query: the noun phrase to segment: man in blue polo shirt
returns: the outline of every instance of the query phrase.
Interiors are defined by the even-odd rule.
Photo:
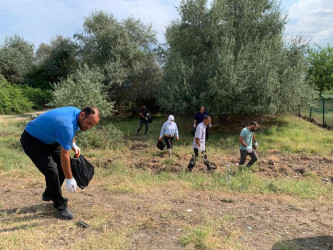
[[[86,131],[94,126],[99,122],[100,118],[98,109],[89,107],[85,108],[81,110],[75,107],[63,107],[48,111],[29,122],[21,136],[21,143],[25,152],[45,177],[46,184],[46,188],[42,196],[42,200],[47,201],[52,200],[56,209],[61,217],[67,219],[74,219],[72,212],[68,208],[67,203],[67,199],[62,196],[61,187],[65,179],[66,181],[66,190],[70,192],[76,192],[77,185],[72,173],[70,165],[70,150],[72,149],[78,157],[80,153],[80,149],[75,142],[75,135],[78,130]]]

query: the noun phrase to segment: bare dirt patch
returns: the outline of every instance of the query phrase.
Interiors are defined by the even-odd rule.
[[[38,229],[51,226],[55,234],[62,235],[60,238],[54,237],[45,242],[45,248],[52,247],[63,249],[73,246],[78,239],[83,239],[109,231],[124,231],[128,249],[181,249],[180,240],[187,233],[190,228],[214,223],[214,230],[212,234],[215,238],[229,239],[235,243],[239,243],[242,249],[271,249],[276,244],[286,242],[297,242],[304,245],[304,249],[331,249],[332,245],[333,217],[331,210],[333,206],[332,201],[320,200],[304,200],[286,196],[238,194],[231,193],[196,191],[180,188],[174,185],[167,187],[155,187],[149,193],[141,194],[113,194],[104,189],[105,180],[94,180],[87,189],[70,196],[70,206],[76,217],[74,221],[63,221],[56,218],[51,203],[40,202],[43,186],[37,184],[14,190],[10,188],[17,185],[17,179],[1,176],[2,183],[0,191],[2,199],[2,206],[0,210],[0,238],[11,232],[24,231],[25,227],[14,227],[9,224],[15,221],[35,222],[32,228]],[[79,219],[85,221],[91,226],[84,230],[76,224]],[[230,218],[225,224],[222,218]]]

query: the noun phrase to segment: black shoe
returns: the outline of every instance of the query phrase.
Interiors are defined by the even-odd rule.
[[[58,213],[58,215],[62,218],[60,219],[70,220],[74,219],[74,215],[73,214],[69,209],[67,206],[65,209],[57,209]]]
[[[63,198],[65,199],[62,201],[54,202],[54,205],[57,210],[58,214],[61,218],[61,219],[72,220],[74,217],[73,213],[70,211],[67,205],[67,199]]]

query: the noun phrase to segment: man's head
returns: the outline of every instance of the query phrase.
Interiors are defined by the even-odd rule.
[[[210,123],[211,125],[211,117],[209,115],[205,115],[203,121],[203,122],[207,127]]]
[[[141,108],[145,109],[146,107],[144,103],[143,105],[142,103]]]
[[[100,119],[100,115],[98,109],[93,107],[87,107],[83,109],[82,109],[79,115],[78,123],[80,130],[85,131],[89,130],[90,129],[94,126],[97,125]]]
[[[248,129],[249,129],[253,132],[255,132],[258,128],[259,127],[257,122],[255,121],[253,121],[249,123]]]
[[[200,108],[200,113],[204,113],[205,109],[204,105],[203,107],[202,105]]]

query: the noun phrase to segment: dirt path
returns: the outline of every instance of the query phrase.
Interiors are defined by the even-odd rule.
[[[152,188],[151,192],[142,194],[132,193],[113,193],[106,189],[104,180],[94,180],[90,187],[74,195],[70,195],[70,207],[76,216],[75,221],[69,222],[56,219],[51,203],[40,201],[44,185],[35,180],[10,178],[2,175],[0,189],[2,204],[0,211],[0,238],[10,234],[20,234],[24,239],[25,227],[14,224],[19,222],[29,226],[29,235],[36,231],[40,233],[39,237],[43,240],[44,248],[69,249],[82,239],[88,240],[91,236],[96,244],[100,236],[108,232],[114,232],[121,233],[124,241],[119,243],[123,249],[182,249],[181,238],[188,233],[190,228],[204,228],[211,225],[214,230],[210,234],[211,248],[215,250],[213,243],[222,239],[226,242],[225,249],[250,249],[333,249],[333,226],[332,201],[318,200],[306,200],[285,196],[272,195],[234,194],[222,192],[211,192],[187,190],[182,190],[176,186]],[[77,220],[82,220],[91,225],[88,229],[80,229],[76,224]],[[298,248],[278,248],[279,244],[286,244],[296,241]],[[202,249],[193,245],[185,249]],[[48,227],[52,227],[52,232],[48,232]],[[106,244],[104,249],[110,248]],[[54,237],[58,234],[63,237]]]
[[[33,114],[34,114],[38,115],[43,113],[47,111],[48,110],[41,110],[43,111],[30,112],[22,114],[4,115],[0,115],[0,123],[10,122],[17,121],[21,120],[30,119]]]

